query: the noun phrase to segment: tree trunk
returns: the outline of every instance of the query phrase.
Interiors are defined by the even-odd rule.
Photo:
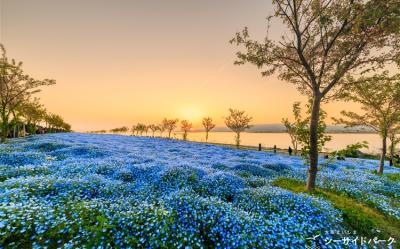
[[[22,136],[25,137],[26,135],[26,130],[25,123],[23,123],[23,127]]]
[[[378,172],[378,174],[383,174],[385,158],[386,157],[387,143],[386,145],[387,139],[386,133],[384,136],[383,134],[382,141],[382,151],[380,159],[379,167]]]
[[[206,143],[208,140],[208,131],[206,131]]]
[[[2,116],[1,114],[2,119],[1,134],[1,143],[5,143],[8,136],[9,130],[8,118],[7,113],[6,115],[4,108],[2,111]]]
[[[1,143],[5,143],[8,136],[8,121],[7,123],[4,119],[2,123],[1,138]]]
[[[187,141],[185,140],[187,140],[187,133],[188,132],[184,131],[183,136],[183,140]]]
[[[307,191],[312,192],[315,190],[315,185],[316,177],[318,169],[318,126],[320,113],[320,109],[321,99],[319,95],[313,97],[312,108],[310,124],[310,146],[309,157],[310,163],[308,171],[307,186]]]
[[[236,142],[236,146],[239,150],[240,142],[240,133],[238,133],[240,132],[236,133],[235,142]]]
[[[390,166],[393,166],[393,164],[395,149],[396,145],[395,140],[396,139],[394,133],[392,134],[394,135],[390,135],[390,141],[391,143],[389,149],[390,147]]]

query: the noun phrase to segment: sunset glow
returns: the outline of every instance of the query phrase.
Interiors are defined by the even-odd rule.
[[[178,116],[180,119],[184,119],[189,120],[194,123],[196,123],[200,122],[202,118],[206,115],[199,107],[195,106],[187,105],[188,106],[183,106],[178,112]]]
[[[50,111],[58,113],[71,123],[74,130],[83,131],[87,130],[108,129],[122,125],[131,125],[137,122],[158,123],[163,117],[188,119],[197,127],[202,116],[211,116],[219,126],[223,125],[223,119],[230,107],[246,110],[253,118],[255,124],[280,123],[282,118],[290,116],[292,102],[305,100],[291,84],[283,82],[274,77],[262,78],[258,69],[250,65],[234,66],[235,54],[238,48],[228,43],[236,32],[247,26],[255,36],[262,39],[266,32],[265,17],[272,12],[271,2],[254,0],[192,1],[179,0],[165,1],[118,1],[118,5],[111,1],[101,1],[1,0],[1,39],[12,57],[24,62],[24,70],[36,78],[52,78],[57,80],[57,85],[45,89],[39,95],[43,104],[50,107]],[[338,116],[342,108],[340,103],[334,102],[323,107],[332,116]],[[278,37],[283,33],[281,23],[271,27],[270,33]]]

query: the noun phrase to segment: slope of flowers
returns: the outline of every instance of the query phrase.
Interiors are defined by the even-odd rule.
[[[242,151],[211,145],[162,139],[106,135],[70,134],[52,134],[16,140],[6,145],[0,145],[0,247],[38,247],[91,248],[95,247],[110,248],[220,248],[303,248],[306,244],[328,248],[343,248],[341,244],[325,243],[337,233],[345,233],[341,213],[325,200],[301,194],[295,194],[270,185],[276,177],[284,176],[304,180],[306,169],[299,158],[254,151]],[[389,215],[399,219],[399,183],[371,174],[377,162],[362,160],[329,163],[320,170],[318,184],[356,198],[367,198],[370,203]],[[389,172],[399,172],[399,170],[387,167]],[[313,240],[306,239],[317,235],[322,235]]]

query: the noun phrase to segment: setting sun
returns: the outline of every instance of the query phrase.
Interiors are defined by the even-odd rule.
[[[188,120],[191,122],[195,123],[199,123],[205,114],[203,110],[197,106],[192,105],[188,105],[181,108],[178,112],[179,118],[183,120],[184,119]]]

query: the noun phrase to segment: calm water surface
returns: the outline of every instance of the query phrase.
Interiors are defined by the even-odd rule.
[[[357,142],[368,141],[369,149],[363,149],[363,152],[372,153],[379,153],[381,146],[381,140],[378,134],[329,134],[332,136],[332,140],[326,144],[324,150],[329,152],[343,148],[347,145],[356,143]],[[241,138],[241,145],[256,146],[261,143],[263,147],[272,147],[275,145],[279,148],[286,148],[291,144],[289,135],[285,133],[242,133]],[[210,132],[208,141],[214,143],[234,144],[234,134],[231,132]],[[205,132],[190,132],[187,138],[192,141],[205,142]],[[180,132],[175,132],[174,137],[179,139],[183,138]]]
[[[376,154],[380,153],[382,141],[378,134],[329,134],[332,138],[330,142],[327,142],[324,148],[324,151],[329,152],[342,149],[347,145],[365,141],[368,142],[369,149],[362,149],[363,152],[372,154]],[[241,144],[248,146],[257,146],[260,142],[264,148],[271,148],[275,145],[279,148],[286,149],[291,145],[290,136],[286,133],[247,133],[245,132],[241,134]],[[210,132],[208,142],[215,143],[230,144],[234,144],[234,133],[230,132]],[[205,132],[190,132],[188,135],[188,141],[205,142]],[[170,135],[177,139],[182,139],[182,132],[175,132]],[[150,131],[147,135],[151,135]],[[156,133],[156,137],[160,134]],[[164,133],[165,137],[168,134]],[[397,149],[400,149],[398,145]]]

